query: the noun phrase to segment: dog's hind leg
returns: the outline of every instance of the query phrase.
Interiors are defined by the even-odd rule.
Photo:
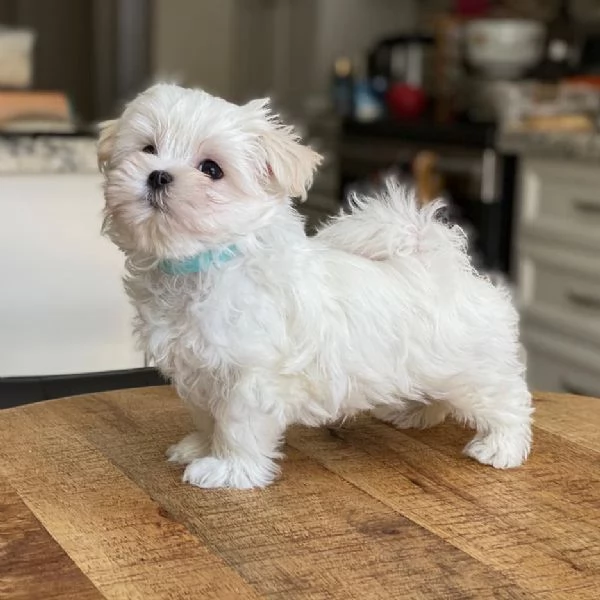
[[[514,385],[487,386],[483,389],[469,391],[448,400],[452,403],[453,415],[456,419],[475,427],[477,432],[474,438],[464,449],[465,454],[484,464],[490,465],[496,468],[512,468],[520,465],[527,459],[531,446],[531,417],[533,410],[531,406],[531,397],[524,382],[519,381]]]

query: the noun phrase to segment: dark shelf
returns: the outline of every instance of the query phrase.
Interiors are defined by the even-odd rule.
[[[416,142],[426,144],[457,144],[470,147],[493,147],[495,143],[496,131],[496,125],[492,123],[457,122],[446,124],[440,124],[430,120],[404,121],[397,119],[385,119],[368,123],[359,122],[352,119],[347,119],[342,122],[342,136],[388,139],[398,139],[408,142]]]

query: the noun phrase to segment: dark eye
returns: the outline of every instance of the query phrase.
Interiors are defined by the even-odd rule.
[[[157,152],[156,147],[153,145],[146,145],[142,150],[142,152],[155,155]]]
[[[208,176],[213,180],[217,180],[222,178],[224,174],[222,170],[218,164],[214,160],[206,159],[201,162],[198,167],[200,171]]]

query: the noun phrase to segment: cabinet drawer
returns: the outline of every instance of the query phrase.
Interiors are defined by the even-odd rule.
[[[519,272],[518,301],[524,317],[546,322],[548,327],[560,329],[590,342],[600,344],[600,255],[582,250],[568,251],[558,246],[521,240],[518,261]]]
[[[577,272],[571,271],[563,265],[536,259],[526,255],[522,257],[523,306],[545,305],[551,308],[567,311],[574,316],[596,320],[600,325],[600,273],[596,274]]]
[[[547,330],[528,327],[522,331],[522,337],[527,353],[527,377],[530,388],[535,390],[568,393],[595,397],[600,396],[600,347],[583,346],[574,339],[565,336],[550,334]]]
[[[600,249],[600,171],[595,165],[528,159],[523,162],[521,198],[522,196],[522,227],[527,231],[534,233],[551,232],[560,239],[578,244],[585,244]]]
[[[600,396],[600,375],[573,365],[558,357],[531,349],[528,353],[528,381],[530,388],[535,390],[574,394],[595,397]]]

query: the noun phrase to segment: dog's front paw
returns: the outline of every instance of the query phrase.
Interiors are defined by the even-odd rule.
[[[171,462],[186,465],[199,458],[206,456],[210,450],[210,443],[206,436],[198,432],[193,432],[188,435],[178,443],[169,447],[166,453],[167,459]]]
[[[229,488],[244,489],[267,486],[273,481],[277,473],[277,467],[273,461],[267,459],[255,462],[233,458],[220,458],[208,456],[194,460],[186,467],[183,477],[183,481],[202,488]]]

